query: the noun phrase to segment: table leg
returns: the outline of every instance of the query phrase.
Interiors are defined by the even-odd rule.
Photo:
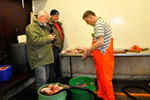
[[[70,75],[72,79],[72,65],[71,56],[69,57],[70,59]]]

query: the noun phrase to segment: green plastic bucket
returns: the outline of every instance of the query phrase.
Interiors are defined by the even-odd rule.
[[[69,82],[70,86],[76,86],[82,84],[88,84],[88,86],[83,87],[86,88],[87,88],[93,91],[97,90],[96,89],[95,84],[94,85],[95,80],[94,79],[90,77],[86,77],[82,76],[83,77],[78,77],[72,78]],[[71,89],[72,95],[72,100],[94,100],[94,96],[90,93],[87,91],[79,89]]]
[[[52,84],[47,84],[43,86],[38,89],[38,100],[66,100],[67,93],[65,92],[67,91],[64,91],[55,95],[52,95],[48,96],[40,94],[40,92],[39,91],[43,88],[49,86],[47,85],[52,85],[57,84],[63,86],[65,85],[58,83],[50,83]]]

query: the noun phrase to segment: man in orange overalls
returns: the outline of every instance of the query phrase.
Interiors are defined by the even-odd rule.
[[[86,57],[91,53],[89,52],[93,53],[94,62],[96,69],[97,76],[98,88],[98,96],[104,100],[115,100],[113,89],[112,79],[113,77],[114,62],[113,49],[113,44],[112,33],[110,27],[101,17],[97,17],[94,12],[88,10],[84,13],[83,18],[88,25],[94,26],[94,30],[92,46],[88,47],[85,51],[82,56],[82,60],[86,59]]]

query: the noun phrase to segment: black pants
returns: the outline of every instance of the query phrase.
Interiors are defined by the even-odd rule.
[[[53,48],[54,59],[54,63],[52,65],[51,63],[50,70],[50,82],[53,82],[55,78],[57,78],[61,77],[60,65],[59,60],[59,56],[60,50],[56,47]]]

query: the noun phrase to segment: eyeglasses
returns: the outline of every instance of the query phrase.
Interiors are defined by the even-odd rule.
[[[49,20],[49,18],[46,18],[44,15],[43,17],[47,20]]]

